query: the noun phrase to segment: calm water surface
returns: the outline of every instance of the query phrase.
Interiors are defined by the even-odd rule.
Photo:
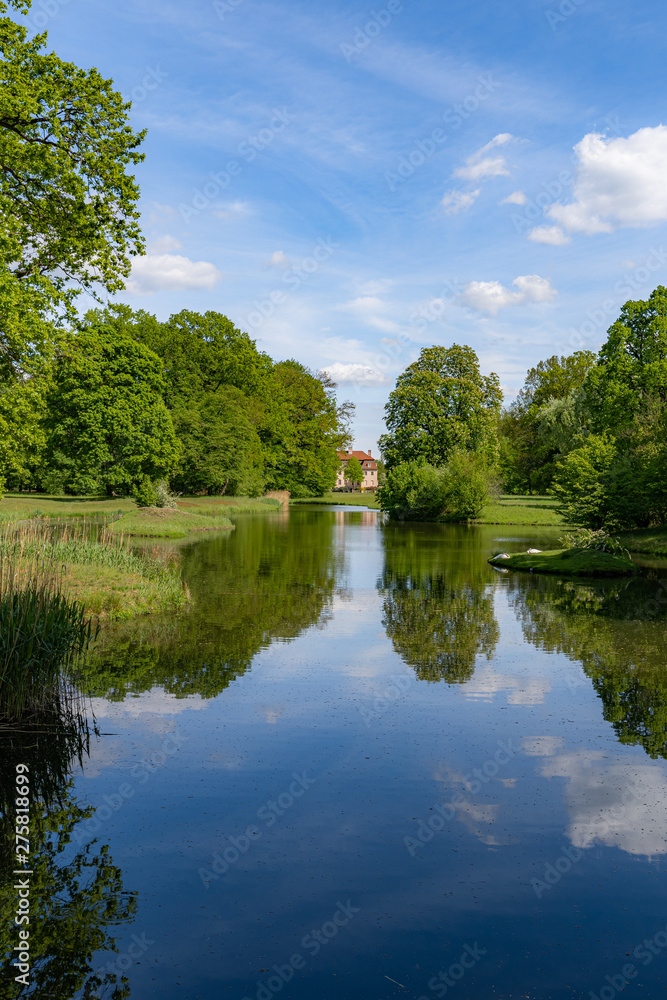
[[[97,857],[79,904],[81,936],[52,935],[53,964],[79,960],[82,968],[125,977],[131,998],[350,1000],[447,997],[490,1000],[631,996],[663,998],[667,987],[667,722],[666,621],[658,568],[639,581],[578,584],[494,571],[485,561],[493,551],[544,547],[558,536],[557,529],[387,525],[375,511],[316,509],[239,520],[235,530],[184,545],[183,566],[195,603],[181,618],[116,626],[107,632],[93,657],[92,703],[101,733],[58,805],[58,822],[72,838],[49,863],[54,927],[73,914],[64,887],[78,857]]]

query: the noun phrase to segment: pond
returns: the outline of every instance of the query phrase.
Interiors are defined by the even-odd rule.
[[[485,561],[495,551],[548,546],[557,529],[389,524],[375,510],[303,509],[238,520],[236,529],[183,544],[182,562],[194,604],[178,618],[120,623],[106,630],[90,660],[90,697],[99,730],[68,785],[50,796],[51,848],[35,856],[34,993],[15,993],[5,966],[6,996],[83,996],[82,983],[98,975],[100,996],[197,1000],[293,998],[297,1000],[383,1000],[387,998],[497,1000],[630,996],[663,997],[667,986],[667,670],[667,621],[660,569],[650,568],[641,579],[579,583],[496,571]],[[35,777],[64,772],[70,745],[53,738],[43,759],[30,758]],[[5,776],[35,740],[5,742]],[[46,846],[48,819],[37,817],[34,839]]]

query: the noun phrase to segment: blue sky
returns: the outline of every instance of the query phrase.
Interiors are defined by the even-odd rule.
[[[37,0],[28,21],[49,33],[49,45],[63,58],[100,69],[132,103],[133,125],[149,129],[138,174],[148,255],[137,263],[123,301],[164,318],[182,309],[223,311],[275,359],[294,357],[315,370],[327,368],[356,407],[355,447],[376,449],[383,426],[383,407],[397,374],[427,345],[465,343],[477,350],[483,372],[497,371],[508,401],[521,387],[527,368],[551,354],[598,348],[624,300],[645,297],[656,284],[667,282],[667,144],[664,55],[666,10],[655,0],[611,4],[596,0],[527,0],[436,3],[432,0],[277,4],[250,0],[193,0],[186,4],[140,0]]]

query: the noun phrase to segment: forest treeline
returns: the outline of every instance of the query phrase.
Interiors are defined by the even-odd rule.
[[[626,301],[600,352],[578,351],[569,356],[552,356],[530,369],[516,401],[504,409],[497,375],[482,376],[475,352],[470,347],[428,347],[399,377],[385,409],[387,433],[380,441],[388,470],[387,481],[380,493],[381,506],[397,519],[462,520],[477,516],[495,488],[514,494],[553,493],[568,522],[591,528],[617,529],[661,525],[667,521],[667,288],[658,286],[645,301]]]
[[[335,451],[347,443],[351,403],[336,404],[335,385],[321,372],[317,377],[296,360],[275,362],[223,314],[183,311],[160,323],[152,314],[119,304],[105,310],[93,310],[31,362],[30,372],[5,383],[0,394],[0,465],[6,488],[78,495],[150,493],[151,485],[162,480],[181,493],[258,495],[269,489],[286,489],[296,498],[322,494],[334,485],[339,462]]]

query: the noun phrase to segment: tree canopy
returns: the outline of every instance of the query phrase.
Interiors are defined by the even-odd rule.
[[[129,105],[95,69],[86,70],[61,60],[54,52],[45,52],[46,33],[29,38],[26,27],[0,16],[0,377],[7,378],[25,369],[38,349],[52,337],[59,307],[68,307],[78,286],[93,292],[98,285],[111,292],[121,289],[130,269],[132,255],[142,253],[144,245],[139,226],[138,185],[129,170],[144,158],[138,151],[145,133],[133,131],[128,122]],[[27,11],[29,3],[11,2],[15,10]]]
[[[497,450],[497,428],[502,396],[497,374],[481,375],[477,355],[470,347],[454,345],[449,348],[433,346],[422,350],[419,358],[400,375],[385,408],[387,432],[379,441],[388,469],[414,459],[421,459],[434,465],[442,465],[454,450],[477,451],[494,460]]]
[[[160,359],[146,347],[104,325],[99,330],[90,325],[70,340],[58,355],[47,392],[45,426],[47,437],[46,450],[49,467],[61,474],[64,487],[74,493],[127,491],[143,477],[164,478],[172,472],[178,459],[179,448],[169,413],[163,401],[164,381]]]

